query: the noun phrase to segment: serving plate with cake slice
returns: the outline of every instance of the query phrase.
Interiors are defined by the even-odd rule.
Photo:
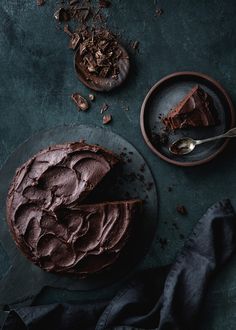
[[[80,290],[84,291],[107,287],[114,284],[118,286],[138,268],[150,248],[156,232],[157,220],[157,196],[154,179],[143,157],[128,141],[104,128],[84,125],[75,125],[60,127],[37,134],[21,145],[10,157],[0,172],[0,208],[1,222],[0,241],[8,259],[9,269],[0,281],[0,303],[11,303],[20,298],[34,295],[46,287],[55,287],[70,290]],[[18,283],[16,291],[11,289],[14,282]]]
[[[142,105],[140,119],[141,131],[146,143],[154,153],[167,162],[180,166],[193,166],[202,164],[211,160],[224,150],[229,140],[219,140],[209,144],[205,144],[200,146],[190,154],[186,155],[172,155],[169,150],[169,145],[175,141],[183,137],[190,137],[194,139],[203,139],[222,134],[234,126],[235,120],[234,108],[231,100],[228,94],[220,84],[210,77],[201,73],[193,72],[178,72],[165,77],[155,84],[148,93]]]

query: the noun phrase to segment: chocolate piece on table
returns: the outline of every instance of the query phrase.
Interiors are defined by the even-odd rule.
[[[75,93],[71,95],[72,100],[74,101],[77,106],[79,110],[83,111],[87,111],[89,109],[89,105],[87,100],[78,93]]]
[[[108,124],[112,121],[112,117],[109,113],[108,115],[104,115],[103,118],[103,123],[104,125]]]
[[[142,201],[138,200],[115,201],[96,204],[87,204],[86,199],[104,178],[116,165],[120,160],[111,152],[99,146],[76,142],[67,144],[52,146],[38,153],[18,169],[10,187],[7,200],[7,220],[15,242],[19,248],[27,257],[31,261],[43,269],[50,272],[75,274],[82,277],[99,272],[113,264],[123,249],[129,237],[134,220],[141,210]]]
[[[192,88],[192,89],[177,105],[173,110],[171,110],[168,114],[163,120],[164,125],[170,130],[174,130],[179,129],[190,127],[203,127],[214,126],[216,123],[215,119],[216,117],[216,110],[212,99],[210,95],[205,92],[202,88],[197,85]]]

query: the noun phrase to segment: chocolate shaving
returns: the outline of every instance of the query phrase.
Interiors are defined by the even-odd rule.
[[[140,42],[136,40],[136,41],[131,42],[131,47],[135,50],[139,50],[139,48]]]
[[[102,114],[106,111],[108,110],[109,106],[109,105],[105,103],[101,106],[100,111],[101,115]]]
[[[102,78],[106,78],[111,77],[114,79],[118,79],[119,69],[119,61],[122,56],[122,52],[120,48],[117,40],[115,36],[109,31],[105,29],[87,29],[82,28],[79,32],[81,39],[79,50],[80,54],[80,65],[86,70],[93,74]]]
[[[81,110],[82,111],[87,111],[89,109],[89,105],[87,100],[84,98],[78,93],[75,93],[71,95],[72,100],[74,101],[77,106],[79,111]]]
[[[104,115],[103,118],[103,123],[104,125],[108,124],[112,121],[112,117],[109,113],[109,115]]]
[[[79,34],[75,33],[74,33],[71,38],[69,44],[69,48],[73,49],[74,50],[78,47],[79,43],[81,38],[80,38]]]
[[[70,12],[64,8],[59,8],[54,14],[55,19],[59,21],[60,22],[65,22],[70,20]]]

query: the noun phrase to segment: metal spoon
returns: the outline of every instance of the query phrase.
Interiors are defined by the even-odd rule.
[[[189,137],[185,137],[175,141],[169,147],[169,151],[174,154],[177,155],[185,155],[190,153],[194,150],[196,146],[201,144],[223,138],[227,138],[236,137],[236,127],[231,129],[225,133],[221,135],[201,140],[195,140]]]

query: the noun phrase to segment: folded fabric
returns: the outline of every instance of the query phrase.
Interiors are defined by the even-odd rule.
[[[207,286],[211,277],[230,257],[235,250],[236,246],[235,236],[236,232],[236,215],[229,200],[224,200],[211,207],[196,225],[193,232],[187,240],[182,250],[178,255],[173,265],[145,271],[139,274],[109,302],[96,302],[86,305],[56,304],[45,306],[33,306],[10,311],[2,329],[7,330],[36,330],[46,328],[52,330],[76,329],[87,330],[103,330],[107,329],[128,330],[152,329],[159,330],[192,330],[197,327],[198,315]]]

